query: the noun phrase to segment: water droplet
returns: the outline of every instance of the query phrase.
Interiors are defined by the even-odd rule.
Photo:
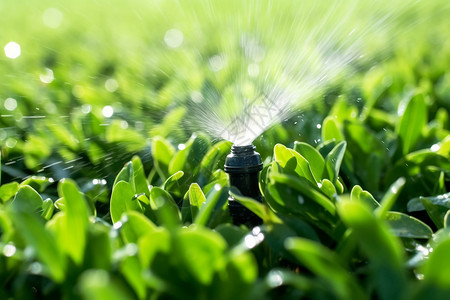
[[[440,150],[440,145],[437,144],[433,144],[430,149],[431,151],[436,152]]]
[[[5,45],[4,50],[6,57],[13,59],[14,59],[18,58],[21,54],[21,48],[19,44],[13,41],[10,42]]]
[[[113,116],[114,112],[114,110],[112,106],[106,105],[108,106],[103,107],[102,112],[103,116],[107,118],[109,118]]]
[[[110,78],[106,80],[105,85],[105,89],[109,92],[114,92],[118,89],[119,85],[117,81],[115,79],[111,78]]]
[[[322,125],[321,127],[321,124],[318,124],[316,125],[317,129],[321,129]]]
[[[127,129],[129,125],[127,121],[123,120],[120,122],[120,127],[123,129]]]
[[[6,257],[10,257],[14,255],[16,252],[16,247],[14,245],[8,244],[3,247],[3,253]]]
[[[304,202],[305,202],[303,197],[300,195],[297,197],[297,199],[299,203],[300,204],[304,204]]]
[[[81,111],[85,114],[89,114],[87,113],[91,112],[92,108],[92,106],[88,104],[84,104],[83,106],[82,104]]]
[[[6,110],[10,111],[14,111],[17,107],[17,101],[13,98],[7,98],[4,103],[4,106]]]
[[[180,30],[173,28],[174,29],[170,29],[165,33],[164,40],[167,46],[171,48],[175,48],[180,47],[183,41],[183,34]]]
[[[215,55],[209,59],[209,64],[212,71],[217,72],[224,68],[224,67],[226,63],[224,57],[220,55]]]
[[[113,228],[116,230],[120,229],[123,225],[124,224],[120,221],[119,221],[115,223],[114,222]]]
[[[268,280],[269,284],[272,288],[280,286],[284,283],[283,282],[282,276],[281,276],[279,271],[272,271],[269,273]]]
[[[6,141],[6,146],[9,148],[14,148],[17,144],[17,140],[15,139],[10,137],[10,139],[9,137]]]
[[[246,235],[244,239],[245,246],[250,249],[254,248],[258,243],[258,242],[255,236],[251,235]]]
[[[54,28],[52,29],[58,28],[61,24],[63,19],[63,15],[61,11],[59,9],[51,7],[52,8],[47,8],[43,13],[42,18],[44,25],[45,25],[50,28]]]
[[[45,68],[45,72],[44,74],[40,74],[39,79],[40,77],[41,82],[48,84],[52,82],[54,79],[54,74],[52,70],[48,68]]]
[[[223,187],[218,183],[217,182],[214,186],[214,189],[218,191]]]
[[[178,144],[178,148],[177,146],[178,150],[184,150],[186,148],[185,144]]]

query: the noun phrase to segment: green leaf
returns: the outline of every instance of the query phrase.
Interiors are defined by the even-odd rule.
[[[134,191],[130,183],[123,181],[119,181],[113,188],[111,197],[110,206],[110,210],[112,222],[115,223],[119,221],[123,213],[127,211],[133,210],[142,211],[141,207],[138,200],[135,197]]]
[[[206,201],[206,198],[202,191],[200,187],[197,183],[192,183],[189,189],[189,199],[192,217],[193,221],[196,218],[198,213],[202,206]]]
[[[380,205],[373,197],[369,192],[363,190],[359,185],[355,185],[352,189],[350,197],[351,201],[358,201],[362,203],[365,203],[370,209],[374,210],[380,207]]]
[[[157,187],[153,187],[150,192],[150,205],[152,209],[156,213],[160,225],[163,224],[168,228],[173,229],[177,228],[181,222],[181,214],[175,202],[171,196],[168,192],[162,189]]]
[[[160,177],[164,180],[169,177],[169,172],[168,170],[170,162],[175,152],[174,148],[168,141],[161,137],[157,136],[152,140],[152,155],[154,160],[154,164],[157,171]]]
[[[281,223],[281,221],[269,208],[262,203],[257,201],[252,198],[246,197],[240,194],[240,193],[235,187],[231,187],[230,191],[230,195],[236,200],[244,206],[255,214],[265,222],[263,223]]]
[[[84,249],[86,242],[86,234],[89,221],[89,216],[87,204],[82,193],[79,190],[75,183],[69,179],[65,179],[59,182],[58,189],[59,195],[65,199],[64,230],[63,235],[64,233],[65,244],[62,245],[73,259],[75,263],[80,264],[82,263],[84,255]]]
[[[159,252],[168,253],[171,247],[171,237],[168,231],[164,227],[160,227],[155,231],[148,232],[138,240],[138,246],[139,256],[141,263],[144,268],[148,268],[155,257]]]
[[[127,162],[116,177],[113,186],[114,186],[120,182],[120,181],[124,181],[130,184],[130,185],[133,190],[134,193],[135,191],[135,183],[134,179],[135,175],[134,174],[133,163],[131,162]]]
[[[364,252],[367,256],[370,262],[372,275],[374,276],[374,282],[378,294],[381,299],[399,299],[405,291],[405,275],[403,272],[403,255],[402,248],[398,240],[391,236],[387,227],[384,223],[375,216],[365,204],[354,201],[344,200],[338,203],[338,211],[343,222],[351,229],[353,234]]]
[[[219,234],[201,227],[196,227],[180,231],[175,240],[175,250],[179,259],[180,267],[184,267],[191,275],[193,280],[205,285],[211,284],[213,279],[214,273],[224,268],[225,262],[224,252],[226,248],[226,243]]]
[[[232,144],[231,142],[223,140],[213,145],[203,158],[201,162],[200,174],[199,181],[203,180],[206,184],[206,182],[218,168],[222,168],[225,162],[225,158],[230,152]],[[200,182],[200,185],[203,186],[203,182]]]
[[[301,238],[288,238],[285,243],[286,249],[290,252],[305,266],[318,276],[325,282],[332,287],[332,289],[337,298],[344,299],[365,299],[367,298],[354,280],[349,274],[342,264],[340,264],[339,259],[335,254],[327,248],[316,242]]]
[[[337,198],[337,192],[335,187],[331,181],[327,179],[323,179],[320,183],[319,185],[320,189],[328,198],[333,200]]]
[[[138,243],[139,239],[146,234],[150,232],[154,232],[156,229],[156,225],[151,222],[150,220],[140,213],[136,211],[128,211],[123,214],[121,220],[122,226],[120,227],[120,231],[124,239],[125,243]]]
[[[104,270],[87,270],[81,275],[79,283],[79,288],[82,295],[84,299],[89,300],[101,300],[105,299],[114,300],[124,300],[133,298],[125,288],[123,285],[119,284],[114,280],[113,280],[108,272]]]
[[[44,218],[44,219],[48,220],[52,217],[54,210],[55,207],[53,202],[51,199],[47,199],[43,201],[42,210],[43,210],[41,214]]]
[[[12,209],[19,211],[36,212],[40,212],[42,208],[43,200],[39,193],[30,186],[24,185],[19,189],[14,198],[11,204]]]
[[[444,217],[448,210],[448,208],[440,205],[438,204],[436,205],[432,203],[429,199],[420,197],[420,199],[427,212],[427,213],[431,219],[438,229],[440,229],[444,227]]]
[[[23,210],[12,210],[11,212],[13,221],[19,234],[23,237],[28,247],[33,248],[38,258],[44,265],[45,269],[53,280],[58,283],[62,283],[66,275],[66,264],[60,248],[52,234],[45,228],[40,218],[29,211]]]
[[[272,173],[271,177],[273,181],[279,183],[284,184],[297,191],[300,192],[299,196],[303,195],[309,198],[314,201],[327,211],[332,215],[334,215],[336,211],[334,204],[315,187],[309,182],[304,180],[304,178],[297,178],[290,175]],[[297,199],[297,205],[301,205],[302,199]]]
[[[320,152],[310,145],[306,143],[296,141],[294,144],[294,150],[298,152],[298,153],[308,161],[310,167],[316,181],[317,182],[321,182],[325,166],[325,161]]]
[[[135,189],[136,194],[140,194],[144,193],[148,198],[150,193],[146,176],[145,177],[144,168],[141,159],[137,156],[133,156],[132,161]]]
[[[422,93],[416,93],[412,98],[408,99],[406,105],[406,109],[402,112],[400,111],[402,107],[400,105],[399,111],[400,117],[396,127],[396,131],[401,139],[402,147],[402,154],[404,155],[410,152],[415,146],[427,122],[427,108],[425,100],[425,95]]]
[[[281,144],[277,144],[274,148],[274,160],[279,163],[282,168],[283,168],[285,172],[298,175],[301,177],[305,178],[311,182],[311,183],[316,184],[316,182],[310,168],[308,161],[298,153],[294,150],[288,148]]]
[[[163,189],[167,191],[169,191],[179,184],[179,180],[183,177],[184,173],[183,171],[179,171],[169,177],[164,183],[162,186]]]
[[[398,179],[391,185],[386,193],[382,199],[380,203],[380,207],[377,208],[376,211],[377,216],[382,219],[386,216],[388,212],[392,207],[397,199],[400,193],[406,182],[406,180],[402,177]]]
[[[323,142],[331,140],[335,140],[337,142],[344,140],[344,137],[342,133],[339,128],[339,126],[336,119],[335,118],[331,116],[327,116],[323,121],[321,135],[322,133],[322,140]]]
[[[219,210],[219,212],[226,203],[227,195],[224,191],[223,186],[216,184],[209,192],[206,197],[206,201],[201,207],[193,223],[202,226],[206,226],[211,217],[215,211]]]
[[[429,258],[423,266],[423,270],[424,278],[425,282],[430,283],[448,291],[450,284],[450,256],[448,255],[450,252],[450,238],[447,237],[435,246],[429,257]]]
[[[425,197],[420,197],[414,198],[409,201],[407,205],[407,210],[410,212],[425,210],[425,208],[422,202],[422,199],[426,199],[430,201],[433,205],[439,205],[447,208],[450,209],[450,193],[446,193],[444,194],[435,196]]]
[[[16,182],[12,182],[10,183],[4,184],[0,186],[0,201],[4,203],[9,200],[16,194],[19,189],[19,184]]]
[[[388,212],[386,216],[386,220],[389,224],[390,228],[395,235],[401,237],[423,239],[428,239],[432,237],[433,233],[432,229],[427,225],[423,222],[418,219],[408,215],[398,212]]]
[[[119,270],[124,276],[127,281],[133,289],[137,295],[137,299],[146,299],[147,289],[146,284],[143,275],[143,269],[137,256],[133,255],[134,256],[129,256],[124,258],[119,264]],[[133,253],[134,248],[138,247],[134,244],[127,244],[125,247],[131,248]]]
[[[343,141],[339,143],[329,152],[325,159],[326,168],[330,179],[333,183],[335,185],[338,179],[340,167],[345,153],[346,145],[347,145],[345,141]]]

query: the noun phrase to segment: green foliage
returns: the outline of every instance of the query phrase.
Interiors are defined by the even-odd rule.
[[[0,67],[0,299],[422,299],[447,299],[450,292],[450,170],[450,91],[448,19],[443,1],[432,1],[410,11],[399,23],[409,24],[420,15],[432,16],[429,25],[412,32],[414,46],[407,40],[408,32],[392,41],[385,38],[362,41],[368,49],[376,42],[393,45],[387,58],[383,52],[373,54],[377,65],[355,62],[351,80],[333,82],[322,90],[306,110],[268,129],[254,142],[265,163],[259,179],[262,202],[243,196],[229,184],[223,165],[232,143],[213,140],[190,124],[190,101],[199,97],[222,108],[239,104],[229,85],[239,80],[248,90],[238,95],[250,97],[257,87],[236,76],[242,66],[247,75],[247,61],[236,60],[243,66],[234,65],[233,55],[248,54],[240,45],[246,34],[231,42],[227,29],[205,14],[197,17],[206,23],[203,34],[209,38],[198,43],[198,30],[170,0],[161,3],[180,23],[149,17],[156,13],[143,0],[125,4],[114,1],[108,9],[97,3],[69,1],[63,5],[46,1],[34,4],[19,0],[1,3],[2,47],[14,39],[22,46],[22,54],[16,61],[2,56]],[[232,225],[227,203],[230,196],[262,219],[262,223],[252,228]],[[276,63],[291,55],[280,45],[273,45],[275,50],[266,52],[268,64],[276,65],[278,76],[291,67]],[[163,43],[169,29],[185,25],[183,45],[174,50]],[[41,20],[50,4],[64,14],[60,28],[47,28]],[[230,56],[222,72],[211,71],[213,57]],[[286,11],[287,18],[278,29],[291,30],[292,18],[297,18],[296,11]],[[261,15],[262,39],[269,39],[271,31]],[[5,103],[8,98],[15,98],[18,107],[11,111]],[[223,43],[230,43],[231,53],[218,53]],[[322,19],[322,4],[317,2],[317,18]],[[225,12],[233,5],[216,3]],[[280,12],[291,8],[280,1]],[[110,116],[103,111],[107,107],[115,112]],[[113,11],[125,19],[111,17]],[[50,70],[54,79],[46,83]],[[192,10],[202,3],[193,1]],[[363,18],[377,16],[362,13]],[[316,60],[311,53],[312,68]]]

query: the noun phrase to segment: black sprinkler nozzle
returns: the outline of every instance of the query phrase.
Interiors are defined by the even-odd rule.
[[[259,153],[255,152],[255,146],[251,145],[247,145],[245,146],[232,146],[231,152],[226,159],[224,168],[225,172],[229,174],[230,186],[234,186],[240,191],[243,196],[249,197],[261,202],[262,200],[262,196],[259,189],[259,172],[263,169],[263,164]],[[251,226],[255,226],[261,224],[262,220],[252,212],[239,203],[232,197],[230,196],[228,204],[229,210],[235,225],[239,225],[243,224]]]

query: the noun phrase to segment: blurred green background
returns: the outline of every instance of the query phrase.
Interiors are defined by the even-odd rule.
[[[247,93],[254,95],[266,88],[283,87],[292,88],[302,84],[299,71],[282,72],[289,68],[301,67],[312,75],[305,82],[322,74],[317,68],[326,66],[327,51],[338,49],[356,51],[365,57],[329,70],[343,75],[311,89],[310,95],[292,101],[306,109],[289,111],[283,123],[274,127],[255,142],[264,157],[269,156],[276,141],[291,145],[295,139],[313,143],[320,138],[319,125],[336,99],[342,96],[362,109],[366,101],[395,118],[395,111],[402,98],[416,85],[426,89],[436,85],[436,97],[430,105],[430,119],[441,106],[449,110],[450,56],[448,5],[445,1],[409,2],[376,1],[371,3],[345,1],[337,3],[322,2],[222,1],[33,1],[20,0],[0,2],[1,47],[4,51],[0,56],[0,141],[4,180],[22,179],[32,174],[42,174],[56,178],[73,177],[104,178],[114,172],[135,153],[140,153],[148,169],[151,165],[149,140],[158,135],[169,139],[174,146],[184,143],[194,131],[209,130],[195,125],[188,103],[204,101],[197,106],[206,110],[215,105],[222,110],[225,122],[233,117],[233,112],[226,114],[232,100],[239,111],[242,99],[235,96]],[[250,62],[241,43],[246,34],[257,39],[264,46],[265,58],[259,65],[260,75],[253,79],[246,73]],[[20,56],[14,59],[8,57],[6,47],[12,41],[20,45]],[[267,73],[270,79],[264,81],[260,78]],[[355,29],[355,37],[345,35]],[[321,41],[327,46],[317,49]],[[14,55],[14,43],[9,51]]]

